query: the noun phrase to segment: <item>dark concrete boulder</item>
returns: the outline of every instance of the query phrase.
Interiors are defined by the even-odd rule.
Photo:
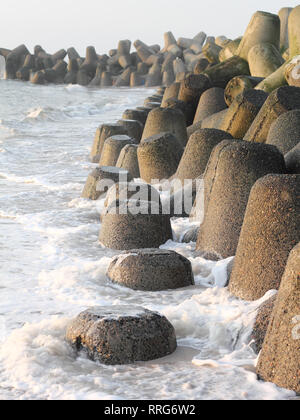
[[[273,122],[281,115],[289,111],[296,109],[300,109],[300,88],[291,86],[284,86],[275,90],[270,94],[245,135],[244,139],[248,141],[265,143],[268,137],[269,131]]]
[[[175,83],[175,82],[168,87],[165,90],[162,101],[162,107],[165,107],[165,104],[168,99],[174,98],[178,99],[178,96],[180,87],[180,83]]]
[[[120,124],[101,124],[96,131],[91,153],[91,158],[92,162],[97,163],[100,161],[101,155],[104,145],[105,141],[110,137],[118,135],[128,135],[128,133],[125,127]]]
[[[128,134],[131,138],[135,139],[137,143],[139,143],[142,137],[144,126],[140,121],[132,119],[124,119],[124,118],[120,120],[116,123],[124,127]]]
[[[146,361],[164,357],[174,352],[177,346],[175,331],[173,327],[165,317],[159,314],[140,307],[128,306],[96,307],[90,308],[80,314],[68,325],[66,333],[66,339],[76,351],[84,351],[90,359],[108,365],[118,365],[131,364],[140,361]]]
[[[138,146],[134,144],[127,144],[121,151],[119,155],[119,157],[116,164],[116,167],[121,168],[126,170],[130,173],[133,178],[140,178],[140,173],[137,154],[137,150]]]
[[[106,139],[104,145],[99,163],[100,166],[116,166],[119,156],[123,148],[127,145],[132,145],[136,144],[136,140],[126,135],[115,135]]]
[[[197,244],[197,250],[208,252],[213,252],[225,258],[235,255],[250,193],[252,187],[258,179],[270,173],[284,173],[285,169],[284,159],[280,152],[273,146],[246,142],[239,140],[235,141],[225,140],[215,148],[209,162],[204,176],[205,194],[205,209],[204,220],[200,228]]]
[[[283,114],[278,117],[273,123],[270,128],[267,139],[266,143],[274,145],[285,155],[292,149],[300,142],[300,110],[298,109]]]
[[[260,90],[250,89],[239,94],[232,103],[228,109],[224,118],[221,125],[221,129],[228,132],[235,138],[243,138],[267,99],[269,95],[265,92]]]
[[[146,122],[147,118],[148,115],[146,111],[144,111],[136,109],[128,109],[124,111],[122,118],[125,120],[134,120],[138,121],[144,126]]]
[[[262,298],[268,290],[279,289],[282,276],[285,268],[289,253],[300,240],[300,175],[282,175],[270,174],[258,180],[252,188],[237,249],[235,262],[229,285],[229,291],[236,296],[246,300],[252,301]]]
[[[272,382],[280,387],[292,390],[300,395],[300,289],[300,242],[290,253],[282,280],[275,306],[272,315],[267,333],[259,359],[257,367],[257,371],[259,378],[268,382]]]
[[[186,146],[185,150],[178,167],[175,177],[182,181],[190,179],[196,179],[204,173],[212,151],[216,145],[226,139],[232,139],[231,135],[223,131],[214,129],[199,129],[190,137]]]
[[[92,171],[89,175],[82,193],[82,198],[93,200],[98,200],[102,195],[106,193],[111,186],[115,183],[122,182],[128,182],[132,180],[131,174],[127,171],[123,169],[114,167],[106,167],[102,166],[97,168]]]
[[[247,76],[237,76],[232,79],[229,82],[226,86],[224,95],[225,101],[228,106],[230,106],[236,97],[240,94],[246,91],[246,90],[253,89],[264,79],[262,78]]]
[[[158,249],[146,249],[142,250],[133,250],[114,258],[109,267],[107,273],[108,278],[113,282],[135,290],[150,291],[157,291],[187,287],[195,284],[194,281],[191,263],[188,259],[173,251],[162,250]]]
[[[186,121],[184,116],[182,112],[174,109],[157,107],[159,108],[153,109],[149,114],[145,126],[142,137],[142,141],[152,136],[157,135],[161,133],[166,132],[172,133],[183,146],[185,146],[187,139]]]
[[[170,133],[160,133],[162,134],[155,135],[144,140],[138,147],[138,159],[141,177],[143,179],[148,183],[152,183],[152,180],[161,180],[170,178],[176,171],[179,163],[182,156],[183,150],[182,146],[174,135]]]
[[[300,174],[300,143],[298,143],[294,148],[285,155],[285,161],[288,173],[293,174]]]
[[[209,80],[206,76],[201,74],[200,75],[192,74],[184,78],[180,85],[180,87],[178,95],[178,99],[184,102],[189,103],[194,107],[195,113],[201,96],[204,92],[213,86]]]
[[[220,88],[211,88],[202,94],[198,106],[193,123],[196,123],[200,121],[211,115],[221,111],[227,108],[224,98],[224,89]]]
[[[250,76],[250,72],[248,62],[244,59],[240,57],[234,56],[216,65],[209,67],[205,70],[203,74],[207,77],[211,84],[211,86],[220,87],[224,89],[228,83],[233,77],[242,75],[246,75]]]
[[[160,194],[157,189],[149,184],[142,182],[136,182],[133,181],[129,182],[119,182],[115,184],[108,190],[105,201],[104,206],[105,209],[109,207],[113,203],[116,201],[125,201],[131,199],[142,201],[156,202],[158,204],[158,208],[161,208]]]
[[[259,307],[255,322],[251,336],[252,343],[251,346],[256,353],[259,354],[262,348],[263,344],[269,325],[271,317],[277,297],[277,294],[270,298]]]
[[[158,202],[153,202],[132,199],[124,201],[118,201],[114,202],[109,205],[103,218],[99,238],[101,244],[109,248],[120,250],[127,250],[145,248],[158,248],[170,239],[172,239],[172,231],[170,221],[170,216],[159,214]]]
[[[6,65],[5,78],[8,79],[16,79],[16,74],[19,69],[23,66],[25,59],[28,54],[30,54],[27,48],[24,44],[22,44],[7,54],[6,59]]]

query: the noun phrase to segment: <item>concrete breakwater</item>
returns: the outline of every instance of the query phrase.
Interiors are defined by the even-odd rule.
[[[204,215],[198,230],[190,236],[196,244],[196,252],[208,259],[218,259],[236,255],[233,265],[228,272],[227,287],[233,296],[250,301],[261,298],[271,289],[278,289],[277,297],[260,312],[257,322],[261,327],[258,347],[262,349],[257,369],[258,377],[300,393],[300,298],[300,264],[299,259],[300,219],[299,131],[297,118],[300,107],[300,89],[297,85],[297,65],[300,48],[299,36],[300,6],[279,16],[257,11],[241,40],[229,42],[219,51],[217,41],[206,43],[199,54],[205,53],[206,58],[200,57],[192,71],[183,71],[178,79],[160,88],[139,108],[126,111],[121,119],[112,124],[102,124],[96,133],[90,159],[98,165],[88,178],[83,194],[84,199],[96,200],[106,197],[99,239],[102,244],[121,252],[108,269],[107,276],[111,281],[136,290],[156,290],[195,286],[189,261],[175,253],[161,251],[159,247],[172,237],[171,217],[193,217],[195,207],[202,206]],[[76,350],[85,350],[92,359],[109,364],[130,363],[168,355],[176,349],[176,334],[167,319],[154,312],[120,306],[112,309],[92,307],[78,316],[68,328],[67,338]],[[169,182],[171,195],[168,208],[156,188],[158,180],[161,186]],[[191,209],[185,206],[184,191],[191,200]],[[166,44],[172,46],[173,39],[169,33]],[[193,48],[186,39],[181,44]],[[291,35],[289,40],[284,36],[287,32]],[[183,204],[178,212],[178,203]]]

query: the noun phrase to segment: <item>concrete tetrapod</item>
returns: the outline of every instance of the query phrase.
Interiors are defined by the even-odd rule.
[[[157,203],[153,202],[130,199],[131,200],[113,202],[109,205],[103,218],[99,237],[100,243],[109,248],[120,250],[127,250],[145,248],[158,248],[167,241],[172,238],[172,232],[169,215],[162,215],[156,212],[157,208]],[[151,211],[154,207],[154,212]]]
[[[235,255],[250,193],[252,187],[258,179],[269,173],[283,173],[285,169],[284,158],[276,147],[241,141],[231,141],[225,140],[215,148],[207,167],[204,177],[205,193],[205,209],[204,220],[200,228],[197,244],[197,250],[208,252],[227,258]]]
[[[194,281],[191,263],[188,259],[173,251],[154,249],[146,249],[142,250],[133,250],[120,255],[114,258],[109,267],[107,273],[108,278],[113,282],[135,290],[152,291],[157,291],[187,287],[195,284]]]
[[[300,244],[298,244],[290,253],[282,280],[278,295],[262,350],[259,359],[257,367],[257,372],[260,378],[268,382],[272,382],[281,387],[290,389],[300,394],[300,315]]]
[[[141,307],[128,306],[97,307],[92,307],[81,313],[68,325],[66,333],[66,339],[76,351],[84,351],[90,359],[108,365],[117,365],[130,364],[139,361],[146,361],[164,357],[174,352],[177,346],[175,331],[173,327],[167,319],[158,313],[150,311]]]
[[[244,139],[251,142],[257,142],[266,143],[270,128],[273,122],[281,115],[289,111],[300,108],[300,88],[291,86],[284,86],[275,90],[270,94],[245,135]]]
[[[279,288],[290,250],[300,241],[300,175],[280,175],[270,174],[258,180],[251,191],[237,250],[234,266],[230,280],[229,289],[231,293],[240,298],[253,301],[263,297],[267,291]]]

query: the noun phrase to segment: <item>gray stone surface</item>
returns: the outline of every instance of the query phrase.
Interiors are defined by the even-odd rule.
[[[299,326],[300,322],[300,253],[300,242],[290,253],[279,291],[275,306],[271,318],[270,323],[257,366],[257,372],[260,378],[266,381],[274,383],[280,387],[293,390],[300,395],[300,330]]]
[[[107,209],[105,215],[102,220],[102,224],[99,239],[102,244],[108,248],[120,250],[126,250],[144,248],[157,248],[172,238],[172,232],[170,220],[170,216],[159,214],[159,207],[157,202],[148,202],[130,199],[130,200],[111,203]]]
[[[110,280],[121,285],[137,290],[148,291],[156,291],[181,288],[194,285],[194,281],[191,264],[189,260],[174,251],[170,251],[157,249],[146,249],[142,250],[133,250],[115,257],[108,268],[107,275]]]
[[[233,270],[230,280],[229,289],[231,293],[240,298],[253,301],[263,297],[267,291],[279,288],[289,254],[292,249],[300,240],[300,175],[281,175],[271,174],[258,180],[252,188],[239,241]]]
[[[90,359],[108,365],[116,365],[131,364],[138,361],[145,361],[152,360],[166,356],[174,352],[177,346],[174,328],[166,318],[158,313],[150,311],[141,307],[125,306],[98,307],[92,307],[81,313],[69,324],[66,333],[66,339],[76,351],[85,351]]]

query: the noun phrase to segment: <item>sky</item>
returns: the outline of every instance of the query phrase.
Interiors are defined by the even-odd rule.
[[[253,13],[260,10],[276,13],[283,7],[296,7],[300,1],[269,0],[158,0],[13,0],[7,1],[1,0],[0,47],[12,49],[24,42],[31,51],[36,44],[42,45],[47,52],[52,53],[62,48],[75,47],[81,55],[84,55],[86,46],[93,45],[99,54],[105,53],[117,46],[118,40],[123,39],[135,40],[140,39],[149,44],[163,44],[163,33],[171,30],[176,37],[192,37],[201,31],[213,36],[224,35],[233,39],[243,34]]]

